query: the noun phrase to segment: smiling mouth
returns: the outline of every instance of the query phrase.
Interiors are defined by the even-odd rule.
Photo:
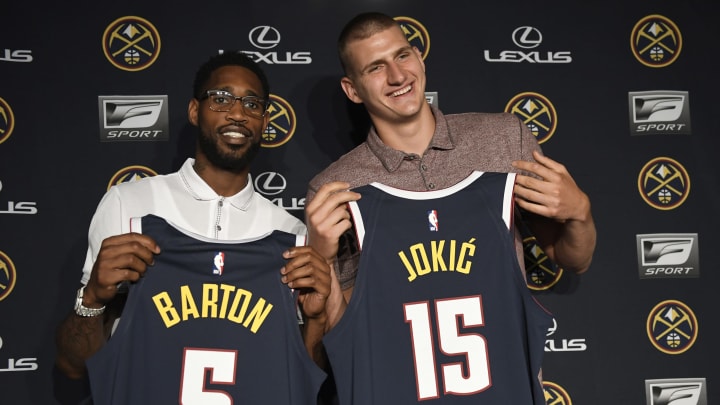
[[[244,134],[240,132],[229,131],[227,132],[223,132],[222,135],[225,136],[235,139],[246,138],[248,137]]]
[[[397,97],[405,94],[411,91],[412,89],[412,85],[410,85],[402,89],[396,91],[391,94],[392,97]]]

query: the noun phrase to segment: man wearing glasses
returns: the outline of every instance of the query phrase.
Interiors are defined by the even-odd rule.
[[[189,122],[199,129],[195,157],[187,159],[179,171],[114,186],[102,197],[90,225],[88,250],[74,311],[62,322],[57,331],[57,369],[74,380],[89,376],[95,404],[183,403],[188,404],[234,403],[314,403],[325,374],[314,363],[326,322],[325,304],[331,292],[331,270],[318,253],[303,244],[306,228],[302,222],[254,191],[249,171],[268,121],[269,84],[263,70],[245,54],[232,52],[211,57],[197,71],[188,108]],[[305,325],[298,331],[298,309]]]

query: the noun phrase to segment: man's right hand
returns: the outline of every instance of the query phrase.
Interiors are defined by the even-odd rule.
[[[360,194],[349,190],[349,183],[343,182],[330,182],[322,186],[305,208],[306,221],[308,229],[309,245],[315,248],[329,263],[333,262],[338,250],[339,239],[342,234],[352,227],[352,222],[346,204],[351,201],[355,201],[361,198]]]
[[[83,300],[85,306],[101,307],[114,298],[117,292],[117,286],[123,281],[135,282],[143,276],[149,266],[154,263],[154,255],[160,253],[160,248],[150,236],[135,233],[129,233],[121,235],[108,237],[102,243],[94,264],[90,278],[85,289]]]
[[[154,240],[148,236],[136,233],[129,233],[109,238],[103,240],[95,261],[90,278],[84,289],[83,298],[83,305],[90,308],[99,308],[111,302],[118,292],[117,286],[124,281],[135,282],[143,276],[149,266],[154,263],[154,255],[160,253],[160,249]],[[83,317],[71,312],[59,326],[56,332],[56,366],[63,374],[72,379],[81,379],[87,372],[85,361],[97,352],[105,343],[111,332],[111,326],[122,308],[114,308],[97,317]]]

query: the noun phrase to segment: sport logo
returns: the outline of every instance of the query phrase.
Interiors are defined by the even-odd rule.
[[[630,120],[630,131],[632,135],[657,134],[691,134],[691,126],[688,91],[645,91],[643,92],[629,92],[628,96]]]
[[[122,70],[131,71],[139,71],[145,69],[153,64],[159,56],[161,45],[160,37],[158,31],[149,21],[137,16],[125,16],[113,21],[105,30],[102,41],[104,54],[111,64]]]
[[[100,141],[165,141],[169,139],[169,125],[167,95],[158,95],[156,96],[98,96],[98,104],[100,120]]]
[[[659,379],[645,380],[645,386],[647,405],[707,405],[706,382],[706,378],[678,378],[674,379]]]
[[[12,291],[15,285],[16,281],[16,269],[14,264],[12,261],[4,252],[0,251],[0,301],[4,300]]]
[[[436,106],[434,107],[439,108],[439,99],[438,92],[430,92],[426,91],[425,93],[425,97],[426,101],[427,102],[431,105]]]
[[[270,65],[277,64],[312,64],[312,59],[310,51],[291,51],[279,52],[270,50],[280,45],[281,37],[279,30],[271,26],[257,26],[250,30],[248,37],[249,42],[258,50],[250,50],[242,51],[258,63],[263,62]]]
[[[418,21],[410,17],[404,16],[398,16],[393,18],[399,25],[406,37],[409,43],[420,51],[422,59],[425,60],[430,50],[430,36],[425,26]]]
[[[0,98],[0,144],[6,141],[11,135],[13,131],[15,123],[15,120],[13,112],[9,105],[4,99]]]
[[[698,234],[677,234],[640,234],[636,236],[638,261],[639,277],[644,279],[659,278],[684,278],[699,277],[699,271]]]
[[[523,51],[536,48],[541,45],[543,39],[542,34],[539,29],[531,26],[522,26],[515,29],[512,33],[512,40],[515,45],[525,50],[506,50],[500,51],[498,55],[492,56],[490,50],[484,50],[484,57],[487,62],[496,62],[519,63],[523,62],[534,63],[563,64],[572,62],[571,51],[548,51],[544,53],[539,51]]]
[[[540,291],[549,289],[557,283],[561,278],[564,270],[552,261],[538,244],[534,236],[523,238],[524,260],[527,286],[532,290]]]
[[[641,196],[646,203],[655,208],[661,210],[671,210],[681,205],[688,197],[690,190],[690,179],[688,173],[682,165],[673,159],[666,157],[658,157],[648,162],[641,170],[638,177],[638,189]]]
[[[683,353],[692,347],[698,335],[698,328],[697,319],[691,309],[685,304],[676,300],[667,300],[658,304],[651,310],[647,320],[646,328],[648,337],[655,348],[664,353],[675,355]]]
[[[115,173],[109,182],[107,187],[108,191],[112,186],[123,183],[133,182],[139,180],[143,178],[156,176],[158,174],[153,170],[144,166],[133,165],[135,166],[129,166],[122,169]]]
[[[276,95],[270,94],[270,104],[267,110],[270,118],[268,126],[262,136],[261,146],[269,148],[278,147],[288,142],[295,133],[297,122],[296,116],[294,110],[288,101]]]
[[[519,117],[530,129],[537,139],[538,143],[541,144],[549,140],[554,133],[557,127],[557,114],[555,108],[547,98],[540,94],[532,92],[524,92],[513,97],[507,104],[504,111],[511,113]]]
[[[653,14],[645,17],[637,22],[632,31],[630,40],[632,52],[637,60],[644,65],[649,67],[658,68],[667,66],[673,63],[679,57],[682,47],[682,37],[679,29],[672,21],[661,15]]]
[[[547,404],[558,405],[572,405],[572,401],[568,393],[563,387],[556,383],[546,380],[542,382],[544,392],[544,396]]]

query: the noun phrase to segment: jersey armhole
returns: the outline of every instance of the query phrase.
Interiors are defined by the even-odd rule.
[[[360,213],[359,207],[356,201],[351,201],[347,203],[350,213],[356,238],[357,238],[357,246],[361,252],[365,233],[365,229],[362,217]]]
[[[516,178],[516,173],[508,173],[506,178],[506,182],[503,200],[503,204],[502,217],[508,230],[512,230],[514,226],[514,206],[515,208],[514,199],[514,186]]]

